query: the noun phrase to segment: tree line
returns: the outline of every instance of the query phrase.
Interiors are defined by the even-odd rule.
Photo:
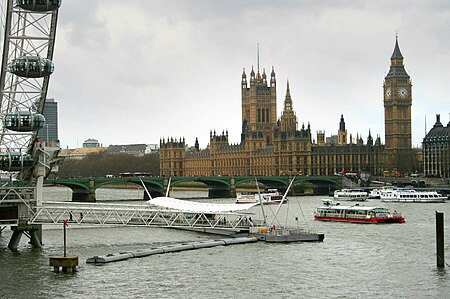
[[[136,156],[128,154],[117,154],[93,153],[87,155],[82,159],[74,159],[66,158],[59,167],[57,177],[61,178],[68,177],[103,177],[107,175],[111,175],[118,176],[118,174],[127,172],[132,173],[139,172],[144,173],[149,173],[156,176],[159,175],[159,154],[157,153],[144,155],[145,156]]]

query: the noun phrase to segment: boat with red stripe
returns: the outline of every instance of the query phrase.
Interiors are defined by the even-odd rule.
[[[353,222],[351,223],[404,223],[405,221],[404,217],[397,211],[391,211],[386,208],[375,206],[362,206],[358,204],[352,205],[340,205],[340,203],[335,203],[331,200],[325,199],[322,206],[316,208],[314,214],[314,219],[322,221]]]

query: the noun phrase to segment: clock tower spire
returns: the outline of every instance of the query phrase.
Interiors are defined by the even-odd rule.
[[[404,67],[403,61],[403,57],[400,50],[398,42],[398,38],[396,35],[396,39],[393,53],[391,57],[391,63],[389,71],[385,78],[383,86],[384,94],[385,133],[385,170],[396,170],[409,173],[411,165],[411,149],[412,145],[411,136],[411,114],[412,98],[411,94],[412,88],[411,80]]]

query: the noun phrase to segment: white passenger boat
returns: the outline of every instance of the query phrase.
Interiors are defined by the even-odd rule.
[[[282,201],[283,197],[283,194],[281,193],[276,189],[269,189],[265,192],[260,194],[248,194],[238,193],[237,195],[236,202],[237,204],[254,203],[259,203],[259,195],[261,198],[263,203],[266,204],[278,204]],[[283,201],[283,203],[287,203],[288,199],[286,197]]]
[[[342,190],[338,190],[334,191],[334,198],[338,200],[355,201],[366,201],[368,197],[368,192],[365,191],[361,189],[340,189]]]
[[[390,186],[388,187],[376,188],[369,191],[368,198],[371,199],[380,199],[381,193],[381,192],[390,190],[397,189]]]
[[[393,189],[389,190],[382,190],[380,194],[381,201],[400,202],[425,202],[429,203],[444,202],[447,200],[447,196],[442,195],[435,191],[418,191],[411,189]]]

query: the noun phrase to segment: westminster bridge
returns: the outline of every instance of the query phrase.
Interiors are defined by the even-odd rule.
[[[96,202],[95,192],[97,188],[114,185],[133,184],[141,185],[144,183],[152,197],[162,196],[166,191],[169,184],[169,177],[115,177],[111,178],[101,177],[84,177],[82,178],[64,178],[48,180],[44,180],[44,185],[53,185],[66,186],[72,190],[72,201],[81,202]],[[261,183],[267,188],[276,188],[283,192],[287,189],[292,177],[288,176],[236,176],[232,177],[228,176],[190,176],[188,177],[171,177],[170,182],[170,187],[174,187],[191,182],[204,183],[208,189],[208,197],[212,198],[235,197],[236,190],[256,180]],[[337,176],[295,176],[293,186],[293,194],[298,195],[304,194],[305,189],[312,190],[313,194],[328,194],[332,190],[342,188],[344,178]],[[147,196],[144,192],[144,200]]]

